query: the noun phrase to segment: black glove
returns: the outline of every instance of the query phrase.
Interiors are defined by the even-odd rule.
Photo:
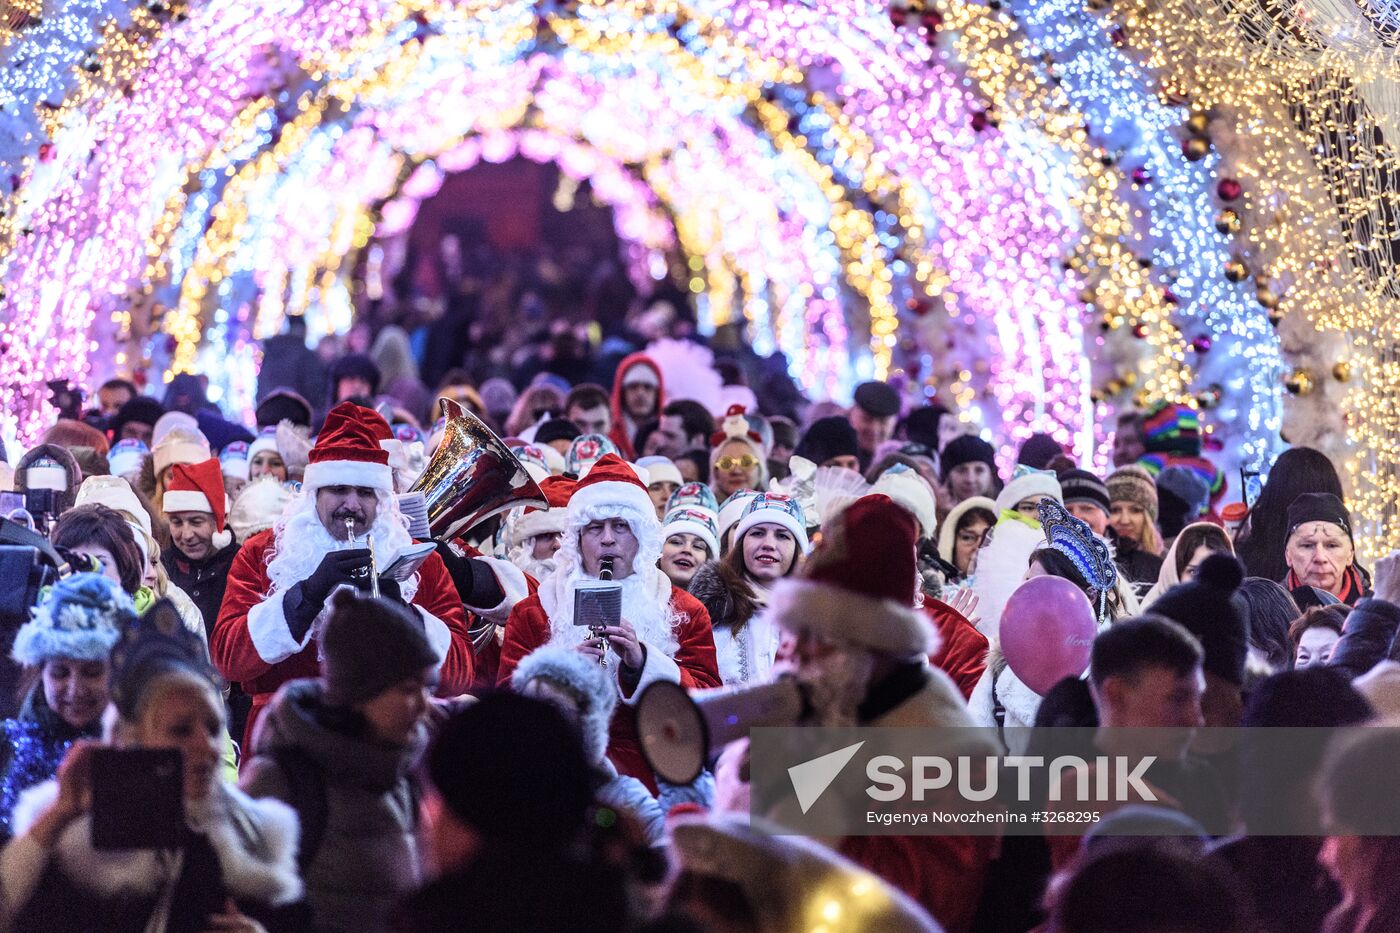
[[[368,549],[359,548],[329,552],[309,578],[290,587],[283,600],[283,611],[290,632],[299,643],[323,607],[326,600],[337,585],[344,584],[353,586],[368,585],[367,573],[371,562],[371,555]],[[362,571],[367,575],[363,578],[356,575]]]
[[[496,578],[494,570],[484,561],[478,558],[470,558],[460,554],[447,541],[435,540],[436,548],[446,567],[462,602],[465,606],[486,609],[496,606],[506,597]]]
[[[406,602],[403,598],[399,581],[391,577],[385,576],[379,577],[379,594],[381,598],[400,603],[402,604]]]

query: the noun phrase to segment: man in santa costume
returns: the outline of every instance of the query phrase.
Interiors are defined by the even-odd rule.
[[[917,532],[914,516],[883,494],[861,497],[823,528],[823,538],[799,576],[778,582],[771,593],[768,610],[785,634],[774,673],[789,672],[804,686],[812,708],[810,724],[826,726],[937,727],[974,725],[964,700],[949,676],[928,664],[928,657],[938,651],[938,633],[923,613],[912,606],[918,582],[915,546]],[[854,836],[832,842],[840,853],[918,900],[949,931],[968,930],[976,911],[988,867],[1000,841],[994,837],[893,836]]]
[[[240,550],[232,566],[222,607],[211,640],[211,657],[226,680],[240,683],[254,700],[244,742],[251,736],[259,714],[277,689],[288,680],[319,676],[314,623],[334,591],[343,585],[369,590],[371,561],[366,535],[372,535],[374,564],[382,573],[401,548],[413,543],[393,495],[393,477],[382,441],[391,437],[387,423],[373,410],[346,402],[330,411],[310,455],[302,490],[270,530],[253,535]],[[380,594],[412,605],[423,623],[426,637],[441,661],[438,694],[450,697],[464,692],[472,680],[474,665],[464,609],[440,556],[432,553],[412,577],[400,583],[381,577]]]
[[[703,606],[686,592],[674,587],[657,565],[663,543],[662,530],[645,486],[630,466],[611,453],[599,460],[579,483],[568,503],[566,528],[553,572],[541,581],[538,592],[518,604],[511,613],[504,634],[498,679],[505,686],[521,659],[547,642],[572,647],[601,663],[606,660],[622,701],[612,719],[608,755],[620,773],[640,778],[655,793],[656,783],[639,750],[633,703],[649,683],[667,679],[689,689],[720,686],[709,616]],[[622,585],[622,604],[619,623],[603,629],[599,638],[573,620],[575,585],[597,579],[604,558],[612,558],[614,580]]]

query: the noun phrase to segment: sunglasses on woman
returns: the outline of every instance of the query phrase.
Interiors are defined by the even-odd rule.
[[[745,454],[739,457],[725,456],[716,459],[716,467],[723,472],[736,469],[751,470],[759,464],[759,460],[751,454]]]

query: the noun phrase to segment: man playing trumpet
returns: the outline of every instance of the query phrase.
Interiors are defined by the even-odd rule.
[[[554,571],[541,582],[537,593],[519,602],[508,616],[497,682],[507,686],[519,660],[546,643],[568,645],[601,662],[606,658],[622,700],[611,721],[608,754],[618,771],[641,779],[655,792],[655,780],[640,753],[632,705],[644,687],[655,680],[670,680],[688,688],[720,686],[709,615],[695,598],[675,587],[657,565],[663,542],[662,531],[647,491],[631,467],[612,453],[599,460],[579,483],[568,502],[566,524]],[[595,632],[573,619],[575,587],[581,582],[598,580],[601,568],[611,559],[613,580],[622,586],[621,619]]]
[[[387,423],[373,410],[347,402],[331,410],[310,454],[302,491],[271,529],[249,538],[232,565],[222,607],[210,641],[211,656],[223,677],[241,684],[254,700],[244,741],[249,741],[258,716],[284,681],[317,676],[319,669],[313,624],[336,589],[343,585],[371,592],[376,571],[383,571],[400,550],[413,542],[396,503],[388,455],[380,442],[392,438]],[[401,582],[379,576],[380,595],[412,605],[440,662],[438,694],[451,697],[466,691],[474,668],[464,609],[440,556],[432,553],[411,577]]]

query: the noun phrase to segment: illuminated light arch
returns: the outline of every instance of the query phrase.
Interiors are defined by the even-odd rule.
[[[523,125],[634,163],[671,217],[685,258],[702,262],[702,303],[710,324],[740,312],[756,325],[758,342],[789,348],[764,317],[800,317],[803,342],[793,366],[817,394],[841,395],[854,380],[898,364],[904,336],[918,324],[904,307],[929,301],[950,348],[923,352],[957,374],[948,391],[975,412],[983,398],[997,405],[996,437],[1015,441],[1052,416],[1082,455],[1103,447],[1092,422],[1106,410],[1094,403],[1079,292],[1092,274],[1099,299],[1152,326],[1142,383],[1164,395],[1184,395],[1193,377],[1170,313],[1123,243],[1131,220],[1106,190],[1113,175],[1096,166],[1092,145],[1072,131],[1076,116],[1058,93],[1039,89],[1028,49],[1006,58],[1003,47],[1025,42],[1005,19],[968,4],[949,4],[957,58],[1002,111],[1003,133],[977,133],[967,117],[982,108],[968,80],[931,55],[920,37],[893,31],[883,6],[856,0],[823,8],[774,3],[585,3],[569,14],[526,3],[275,2],[249,16],[246,3],[213,0],[164,30],[155,47],[110,39],[102,49],[102,74],[122,75],[129,89],[100,103],[67,108],[72,125],[59,143],[89,139],[94,153],[85,165],[66,154],[30,221],[35,230],[6,257],[5,284],[54,325],[54,339],[29,362],[45,373],[119,367],[113,336],[88,337],[94,316],[150,338],[128,306],[133,286],[172,310],[159,323],[176,344],[177,366],[199,365],[189,349],[204,340],[214,362],[251,359],[246,324],[228,316],[237,270],[225,268],[229,257],[264,258],[287,244],[273,236],[238,240],[233,231],[291,219],[290,195],[306,190],[315,166],[350,157],[367,189],[313,204],[324,231],[297,244],[299,292],[331,289],[340,257],[367,234],[370,207],[395,191],[404,173],[433,153],[424,142],[373,154],[380,137],[357,142],[354,114],[375,111],[409,125],[423,109],[412,78],[469,63],[474,97],[498,123],[472,132],[515,132]],[[778,192],[757,202],[770,218],[767,240],[690,205],[684,169],[720,179],[726,166],[718,147],[666,147],[668,155],[611,153],[586,123],[607,108],[575,107],[579,125],[530,126],[531,108],[512,114],[509,85],[488,81],[542,54],[560,69],[550,88],[589,76],[610,90],[626,86],[626,70],[654,79],[672,113],[709,119],[750,152],[754,179],[789,179],[820,187],[826,206],[783,211]],[[280,314],[273,288],[255,290],[265,328]],[[192,74],[207,75],[208,93],[195,104],[181,90]],[[22,436],[40,424],[38,406],[20,405]],[[14,367],[3,373],[0,404],[16,402]],[[1077,252],[1091,257],[1086,270],[1061,271],[1060,262]],[[59,293],[52,273],[82,268]],[[337,94],[359,75],[377,76],[353,92]],[[723,233],[745,247],[704,246]],[[676,91],[686,80],[711,94]],[[1089,202],[1104,207],[1104,217],[1088,217]]]

